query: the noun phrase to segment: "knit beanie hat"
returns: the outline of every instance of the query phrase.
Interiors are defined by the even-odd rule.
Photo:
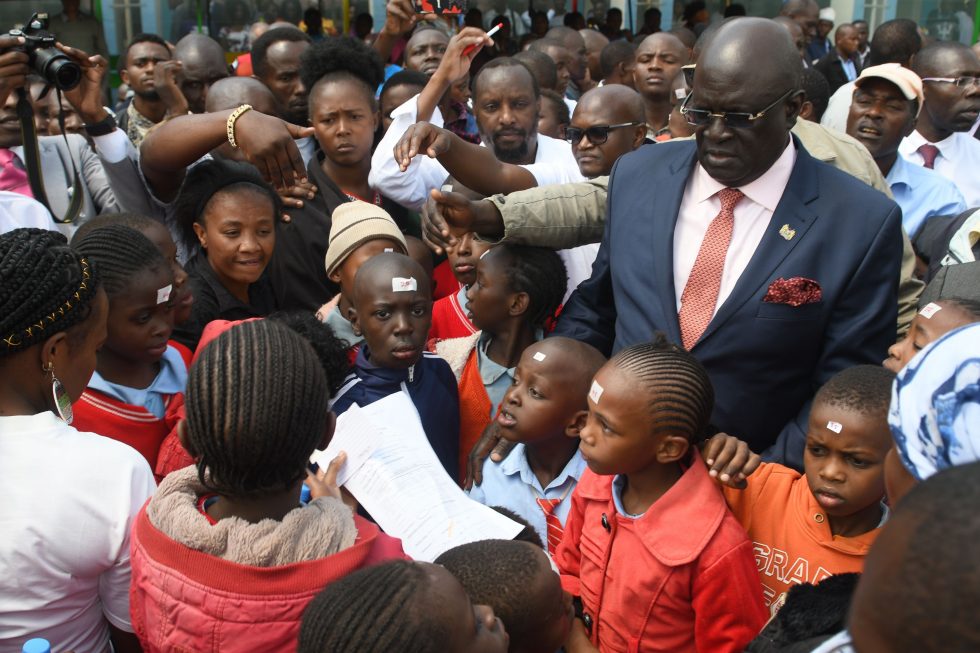
[[[364,243],[376,239],[388,239],[400,243],[404,254],[407,250],[407,243],[391,216],[382,207],[362,201],[352,201],[340,205],[333,211],[328,247],[325,257],[325,266],[328,277],[340,266],[350,253]]]

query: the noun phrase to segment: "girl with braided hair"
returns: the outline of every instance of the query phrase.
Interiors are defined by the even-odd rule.
[[[503,653],[508,650],[509,636],[489,605],[473,605],[462,585],[441,565],[419,562],[393,561],[356,572],[329,586],[314,599],[304,615],[300,631],[298,653],[355,653],[376,652],[421,653]]]
[[[197,653],[242,653],[294,650],[302,613],[314,595],[327,585],[360,568],[404,555],[399,542],[385,535],[342,502],[336,479],[343,455],[315,475],[306,471],[312,452],[327,447],[336,421],[329,408],[330,390],[342,379],[329,378],[321,360],[305,337],[277,320],[264,318],[231,326],[199,351],[191,370],[185,400],[187,417],[178,427],[179,438],[196,464],[169,474],[136,520],[132,537],[132,609],[134,629],[146,651],[188,650]],[[334,341],[330,360],[344,361],[344,346]],[[304,480],[311,489],[311,502],[301,506],[300,496]],[[344,370],[331,365],[338,378]]]
[[[63,235],[40,229],[19,229],[0,236],[0,492],[5,499],[0,503],[0,569],[6,570],[0,577],[0,650],[19,650],[24,641],[39,636],[56,643],[59,650],[72,649],[78,653],[105,653],[111,640],[116,651],[132,651],[136,641],[131,631],[129,604],[129,532],[137,512],[155,488],[147,461],[129,446],[73,427],[71,405],[82,393],[96,366],[96,353],[105,340],[108,303],[97,264],[69,248]]]
[[[654,342],[625,347],[595,374],[588,395],[589,416],[580,433],[580,451],[588,466],[576,486],[561,542],[555,556],[565,590],[581,600],[581,623],[572,629],[601,650],[682,651],[741,652],[768,620],[750,539],[727,507],[694,446],[706,433],[714,402],[713,388],[704,367],[689,353],[668,343],[661,333]]]
[[[470,336],[448,339],[436,343],[435,352],[446,359],[456,376],[459,388],[461,425],[459,454],[460,478],[465,476],[468,455],[492,420],[513,378],[515,369],[525,348],[544,337],[546,326],[559,309],[566,289],[566,269],[559,255],[550,249],[503,243],[488,250],[478,259],[475,280],[466,290],[468,317],[480,331]]]
[[[186,385],[189,360],[168,342],[173,331],[176,300],[173,269],[157,247],[137,230],[120,224],[112,224],[85,232],[73,241],[71,248],[98,264],[109,301],[106,340],[99,352],[96,370],[75,407],[78,427],[124,442],[140,452],[155,470],[161,444],[177,422],[172,409]]]

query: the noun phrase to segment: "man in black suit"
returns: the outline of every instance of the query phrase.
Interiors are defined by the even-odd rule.
[[[902,253],[901,211],[893,201],[850,176],[814,159],[790,133],[803,103],[798,53],[782,27],[768,20],[743,18],[722,25],[706,46],[696,70],[694,89],[683,110],[695,129],[696,142],[669,142],[641,148],[620,158],[610,177],[606,227],[591,278],[581,284],[566,304],[554,334],[586,341],[608,354],[664,332],[673,342],[686,345],[707,369],[717,393],[713,421],[718,428],[749,442],[757,452],[772,446],[769,457],[801,468],[810,402],[815,390],[839,370],[858,364],[879,364],[895,337],[898,275]]]
[[[814,67],[826,77],[830,87],[831,95],[839,88],[845,84],[856,79],[861,70],[861,59],[858,53],[860,40],[857,29],[851,23],[839,26],[835,34],[835,48],[817,62]]]

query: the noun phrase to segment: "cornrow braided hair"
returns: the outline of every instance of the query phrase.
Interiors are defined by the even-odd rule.
[[[91,313],[91,306],[100,286],[100,279],[96,265],[68,247],[66,238],[62,234],[40,229],[17,229],[0,236],[0,336],[3,340],[0,349],[0,357],[17,353],[41,342],[52,335],[66,330],[85,321]]]
[[[427,573],[421,565],[408,561],[393,561],[354,572],[327,586],[307,607],[301,623],[297,653],[359,653],[379,651],[406,653],[444,653],[448,628],[427,617],[429,611],[421,604],[428,589]]]
[[[535,328],[541,328],[554,314],[562,303],[567,287],[567,272],[564,264],[557,252],[547,248],[508,244],[495,246],[492,251],[509,256],[510,264],[505,271],[508,284],[512,292],[524,292],[528,294],[529,300],[527,318]]]
[[[653,417],[653,427],[658,432],[666,430],[673,434],[686,437],[689,442],[696,442],[705,437],[714,404],[713,387],[706,371],[699,361],[685,350],[669,343],[663,333],[658,333],[652,342],[634,345],[621,350],[609,363],[628,373],[650,394],[650,410]]]
[[[123,291],[131,284],[134,277],[144,271],[165,268],[169,269],[169,265],[158,248],[145,236],[139,231],[121,224],[111,224],[87,232],[80,238],[72,239],[71,248],[92,260],[98,265],[107,294],[111,297]]]
[[[329,412],[329,393],[324,371],[314,350],[303,337],[277,321],[259,320],[234,326],[205,347],[190,370],[186,395],[187,433],[191,449],[200,456],[197,466],[201,482],[212,491],[225,496],[252,498],[286,490],[304,477],[309,457],[324,436]]]
[[[108,213],[94,217],[87,221],[76,230],[73,236],[73,241],[80,240],[93,230],[100,229],[113,224],[118,224],[135,229],[141,233],[155,225],[166,226],[149,217],[136,213]]]

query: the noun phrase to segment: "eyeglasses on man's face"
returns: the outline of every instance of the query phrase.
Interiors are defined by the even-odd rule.
[[[922,78],[922,82],[945,83],[950,83],[955,84],[956,87],[963,89],[976,85],[980,85],[980,76],[971,75],[952,78],[953,77],[930,77]]]
[[[704,109],[697,109],[688,107],[694,94],[688,95],[680,108],[680,112],[686,119],[689,124],[696,126],[708,126],[714,117],[721,119],[726,127],[733,129],[745,129],[750,128],[770,111],[795,93],[797,89],[791,89],[769,105],[756,113],[740,112],[725,112],[717,113]]]
[[[590,142],[595,145],[601,145],[608,141],[609,132],[616,129],[639,126],[643,122],[628,122],[611,125],[596,125],[585,128],[581,128],[569,126],[565,128],[565,139],[574,144],[580,142],[583,135],[587,137]]]

